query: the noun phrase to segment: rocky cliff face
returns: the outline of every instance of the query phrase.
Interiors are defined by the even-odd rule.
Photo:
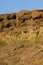
[[[29,11],[25,10],[27,11],[21,11],[17,13],[8,14],[4,14],[0,15],[0,65],[43,65],[43,10],[37,10]]]

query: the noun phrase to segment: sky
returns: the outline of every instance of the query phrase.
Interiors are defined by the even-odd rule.
[[[34,10],[39,9],[43,9],[43,0],[0,0],[0,14],[10,13],[22,11],[20,10]]]

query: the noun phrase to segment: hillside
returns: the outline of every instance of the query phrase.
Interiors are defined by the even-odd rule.
[[[0,65],[43,65],[43,10],[37,10],[29,11],[27,10],[23,10],[17,13],[5,14],[1,14],[0,17]]]

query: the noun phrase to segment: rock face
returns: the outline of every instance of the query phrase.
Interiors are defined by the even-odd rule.
[[[29,11],[25,10],[27,11],[21,11],[17,13],[5,14],[0,15],[0,65],[43,65],[43,10],[37,10]]]

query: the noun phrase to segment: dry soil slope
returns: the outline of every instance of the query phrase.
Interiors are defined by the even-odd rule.
[[[29,11],[25,10],[27,11],[21,11],[17,13],[5,14],[0,15],[0,65],[43,65],[43,10],[37,10]]]

